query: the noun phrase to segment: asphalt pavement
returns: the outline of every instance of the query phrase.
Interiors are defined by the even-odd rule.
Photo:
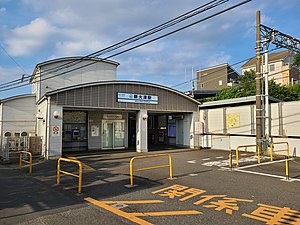
[[[78,179],[72,176],[62,175],[60,184],[56,185],[57,160],[34,161],[32,174],[28,174],[28,165],[19,170],[17,164],[0,165],[0,224],[90,224],[188,224],[278,224],[300,224],[300,158],[294,158],[289,161],[289,178],[286,177],[286,161],[281,157],[270,163],[269,157],[262,157],[261,164],[257,165],[257,157],[240,157],[239,168],[235,168],[235,161],[233,157],[233,168],[229,168],[228,151],[213,150],[209,149],[196,150],[178,149],[180,150],[158,151],[146,153],[105,151],[66,155],[65,157],[83,162],[83,172],[82,193],[78,194]],[[168,156],[135,159],[133,163],[133,170],[152,167],[164,167],[148,170],[133,172],[133,188],[130,184],[129,167],[130,159],[135,156],[148,156],[154,154],[170,154],[172,159],[172,180],[170,174]],[[62,162],[61,169],[76,174],[78,170],[78,165]]]

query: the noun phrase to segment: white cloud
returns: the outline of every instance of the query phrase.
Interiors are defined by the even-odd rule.
[[[51,36],[56,32],[56,28],[52,26],[49,22],[42,18],[38,18],[30,22],[30,24],[20,27],[14,29],[10,32],[9,36],[6,41],[8,48],[8,52],[13,56],[30,55],[37,50],[46,43]]]
[[[83,41],[78,40],[80,41],[69,41],[57,42],[56,45],[56,54],[60,56],[69,56],[83,54],[88,54],[95,50],[105,46],[102,46],[100,42],[96,41]]]
[[[34,20],[23,26],[13,29],[7,36],[6,42],[10,54],[28,56],[36,52],[44,54],[37,60],[58,57],[77,55],[84,55],[101,49],[144,31],[201,5],[205,1],[183,0],[166,0],[162,1],[154,0],[111,0],[107,1],[91,0],[87,1],[77,0],[54,0],[50,1],[30,0],[22,0],[23,7],[31,9]],[[172,84],[184,80],[185,69],[195,65],[206,67],[227,62],[235,57],[229,54],[230,48],[238,48],[240,40],[244,40],[242,48],[244,52],[253,47],[249,40],[255,30],[255,13],[257,9],[263,10],[268,9],[266,1],[254,1],[250,3],[201,23],[170,36],[112,59],[121,63],[118,73],[119,78],[136,79],[153,79],[159,83]],[[186,25],[241,1],[233,0],[218,8],[200,15],[184,23]],[[268,22],[274,15],[263,13],[262,20]],[[283,5],[285,0],[279,0]],[[297,0],[289,0],[295,3]],[[226,46],[227,42],[231,46]]]
[[[228,63],[231,58],[231,56],[226,54],[227,53],[221,52],[220,53],[211,55],[212,56],[209,56],[206,62],[206,65],[208,65],[208,67],[222,64],[227,63]]]
[[[6,10],[6,8],[0,8],[0,15],[5,14]]]
[[[14,80],[20,78],[21,78],[22,73],[25,73],[19,69],[21,68],[5,68],[0,66],[0,83],[4,83],[8,81],[7,78],[8,77],[11,79],[9,80]]]

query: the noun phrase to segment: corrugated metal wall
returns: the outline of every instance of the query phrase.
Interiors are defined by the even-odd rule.
[[[74,89],[64,91],[51,95],[51,100],[58,105],[71,106],[97,107],[104,108],[137,109],[135,110],[144,109],[158,111],[167,111],[190,112],[196,112],[198,109],[198,104],[195,102],[175,92],[153,86],[138,84],[115,84],[112,83],[108,84],[104,84],[91,86],[81,87]],[[117,92],[140,94],[154,95],[158,96],[159,103],[157,105],[153,104],[125,103],[121,102],[117,102]]]

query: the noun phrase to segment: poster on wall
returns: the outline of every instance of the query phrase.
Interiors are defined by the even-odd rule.
[[[52,136],[60,136],[60,126],[56,125],[54,125],[53,127],[52,125],[51,132]]]
[[[99,136],[99,126],[97,125],[92,125],[91,128],[91,136]]]
[[[240,114],[238,113],[234,113],[226,115],[226,128],[239,128],[240,126]]]

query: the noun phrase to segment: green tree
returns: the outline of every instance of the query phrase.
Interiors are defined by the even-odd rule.
[[[290,87],[290,89],[298,95],[298,100],[300,100],[300,83],[296,84]]]
[[[216,97],[208,98],[203,101],[212,101],[230,99],[251,96],[256,96],[256,92],[255,71],[251,70],[252,71],[246,71],[239,79],[240,83],[239,85],[232,87],[228,87],[224,89],[221,90]],[[270,80],[268,84],[269,86],[269,96],[285,101],[291,101],[300,100],[300,84],[295,85],[290,87],[285,85],[277,84],[274,80]]]
[[[297,67],[300,67],[300,53],[298,53],[294,55],[294,60],[293,65]]]
[[[274,80],[270,80],[269,83],[269,96],[271,96],[278,99],[285,101],[293,101],[298,100],[298,95],[292,88],[288,86],[275,83],[275,81]]]

